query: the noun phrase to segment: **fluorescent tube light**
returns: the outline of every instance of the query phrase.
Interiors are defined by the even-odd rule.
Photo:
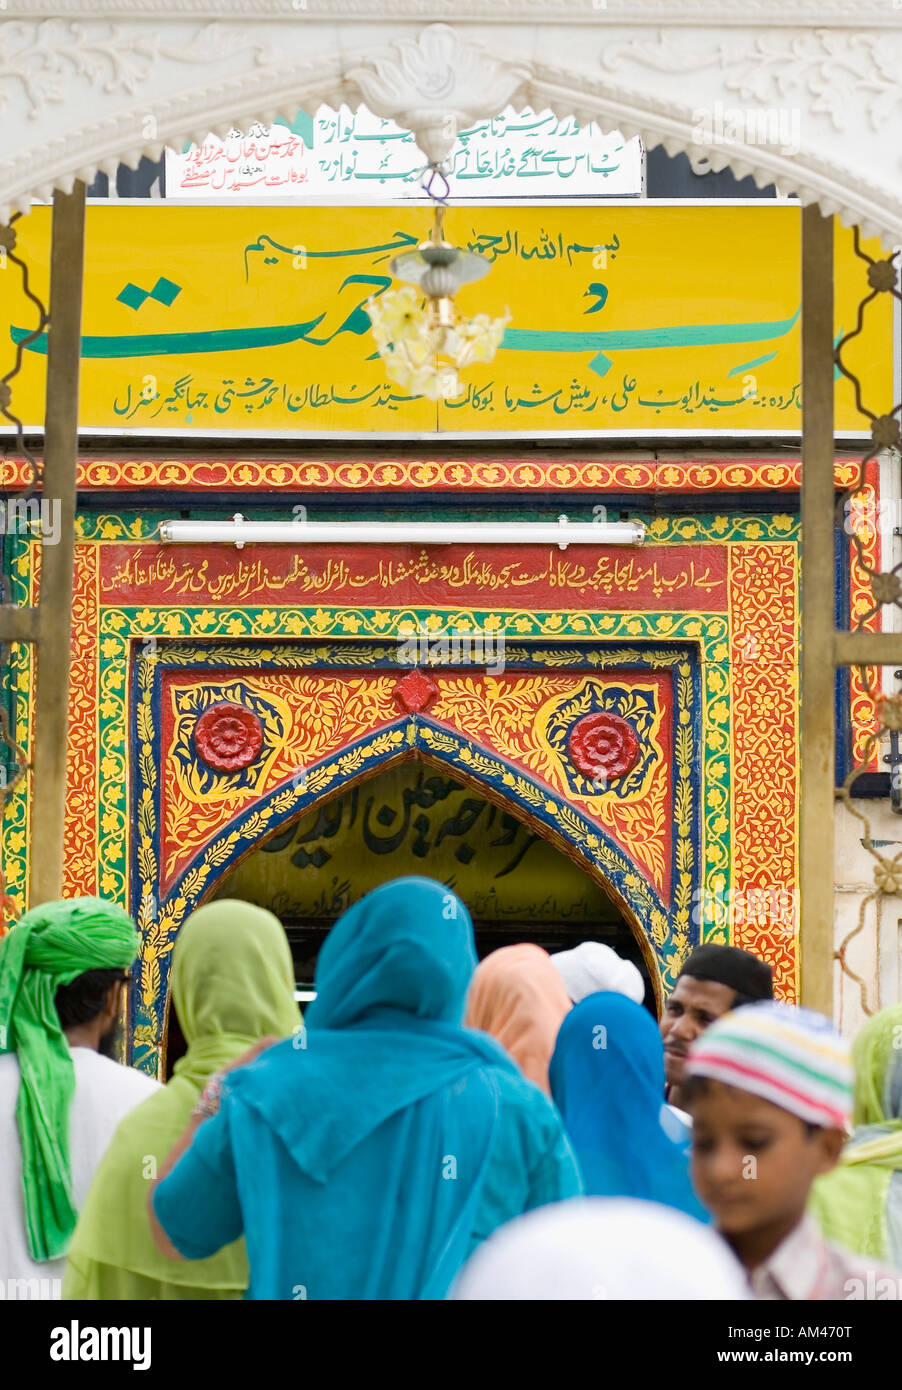
[[[169,543],[196,544],[233,544],[239,549],[248,544],[259,543],[295,545],[360,543],[441,545],[464,544],[554,544],[564,549],[573,544],[600,546],[639,546],[645,541],[645,528],[642,522],[570,522],[564,515],[555,522],[510,521],[500,522],[457,521],[443,522],[307,522],[249,521],[239,514],[228,521],[169,520],[159,524],[160,540]]]

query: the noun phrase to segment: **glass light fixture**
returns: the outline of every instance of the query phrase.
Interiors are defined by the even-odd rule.
[[[490,362],[501,343],[510,314],[494,319],[483,313],[469,320],[457,317],[453,296],[461,285],[485,277],[491,266],[482,257],[453,246],[443,236],[444,206],[437,203],[430,240],[421,243],[415,252],[404,253],[390,261],[391,274],[409,284],[368,299],[367,306],[374,336],[389,377],[412,393],[434,400],[451,398],[462,393],[457,370],[477,362]]]

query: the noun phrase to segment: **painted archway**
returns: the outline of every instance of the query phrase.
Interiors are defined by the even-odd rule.
[[[902,94],[902,15],[883,0],[863,0],[852,9],[839,0],[723,4],[720,0],[556,0],[511,0],[501,8],[464,0],[360,0],[158,0],[57,0],[18,0],[15,16],[0,23],[0,95],[7,96],[4,124],[8,158],[0,162],[0,219],[57,189],[141,158],[244,121],[294,115],[300,105],[361,103],[415,131],[426,154],[440,157],[464,123],[496,114],[510,101],[590,120],[674,152],[710,157],[711,167],[771,183],[891,244],[902,242],[902,174],[895,125]]]
[[[601,822],[545,781],[530,775],[523,765],[499,755],[498,748],[467,735],[447,723],[412,711],[405,718],[376,723],[376,728],[305,769],[303,777],[280,782],[253,799],[209,837],[201,850],[176,875],[160,880],[158,860],[143,840],[137,847],[138,872],[132,880],[133,910],[143,930],[139,989],[132,992],[130,1033],[134,1063],[155,1072],[164,1037],[170,954],[180,926],[193,908],[212,895],[221,876],[267,838],[335,794],[403,759],[417,758],[446,770],[496,804],[511,810],[578,865],[611,896],[640,946],[658,1003],[673,968],[672,898],[689,901],[699,872],[697,780],[689,766],[678,771],[674,795],[685,803],[690,819],[673,850],[680,878],[665,901],[640,866]],[[696,935],[686,914],[687,937],[691,943]],[[138,800],[145,798],[139,776]]]

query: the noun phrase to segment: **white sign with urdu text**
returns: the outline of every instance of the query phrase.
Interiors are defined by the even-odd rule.
[[[295,197],[314,201],[346,199],[356,202],[425,197],[421,184],[425,163],[411,133],[363,108],[354,113],[344,105],[337,111],[323,105],[313,117],[300,110],[292,126],[255,124],[248,132],[232,130],[224,142],[211,134],[200,147],[193,144],[181,154],[166,150],[166,197],[254,201],[271,197]],[[626,141],[616,132],[604,135],[594,123],[581,126],[571,117],[560,119],[552,113],[516,112],[510,106],[500,115],[461,131],[447,164],[451,201],[472,198],[516,197],[523,199],[640,197],[642,190],[642,148],[638,137]],[[440,181],[434,192],[444,194]]]

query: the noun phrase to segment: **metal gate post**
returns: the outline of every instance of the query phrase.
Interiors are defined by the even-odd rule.
[[[801,770],[800,801],[800,991],[802,1003],[832,1016],[834,937],[834,629],[835,554],[834,535],[834,433],[833,220],[813,204],[802,210],[802,388],[801,581]]]
[[[85,184],[77,181],[71,194],[55,193],[53,203],[44,453],[42,500],[59,508],[59,543],[42,543],[42,562],[37,620],[36,677],[33,741],[33,791],[31,812],[29,906],[61,897],[63,859],[73,575],[78,411],[84,235]]]

